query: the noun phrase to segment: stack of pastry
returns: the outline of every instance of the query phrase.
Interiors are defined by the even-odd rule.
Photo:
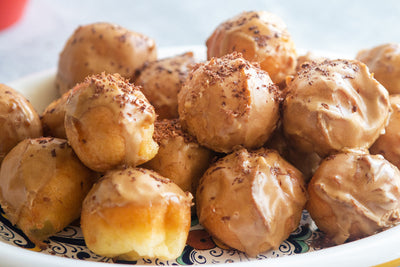
[[[0,124],[3,128],[0,138],[0,204],[11,221],[23,230],[31,240],[43,247],[44,240],[80,216],[82,230],[88,249],[101,255],[135,261],[141,257],[173,259],[182,254],[190,228],[191,212],[196,212],[200,223],[219,244],[243,251],[252,256],[278,247],[298,227],[303,210],[307,209],[317,225],[333,243],[338,244],[367,236],[397,224],[400,220],[400,154],[397,150],[397,111],[400,104],[398,97],[387,92],[396,93],[397,50],[393,44],[360,52],[356,59],[331,59],[310,54],[298,57],[292,40],[284,22],[274,14],[260,11],[242,13],[220,24],[207,40],[207,60],[196,63],[191,52],[157,60],[155,42],[146,36],[109,23],[97,23],[79,27],[69,39],[60,55],[56,81],[61,96],[47,107],[40,117],[25,99],[11,88],[1,85]]]

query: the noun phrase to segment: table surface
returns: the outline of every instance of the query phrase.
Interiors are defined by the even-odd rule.
[[[310,0],[297,1],[293,0],[233,0],[229,1],[213,0],[192,1],[174,0],[164,1],[160,0],[148,1],[126,0],[30,0],[22,18],[18,23],[7,29],[0,32],[0,83],[7,83],[26,75],[50,68],[56,68],[59,54],[68,38],[78,26],[100,21],[113,22],[132,30],[143,33],[154,39],[159,47],[187,45],[202,45],[219,23],[243,11],[254,10],[265,10],[275,13],[285,21],[297,47],[306,50],[322,50],[353,57],[358,50],[389,42],[400,42],[400,32],[397,27],[400,23],[400,1],[395,0],[379,1],[356,1],[340,0],[332,1]]]

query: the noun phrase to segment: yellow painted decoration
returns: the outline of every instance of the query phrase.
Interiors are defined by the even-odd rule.
[[[380,264],[373,266],[374,267],[396,267],[400,266],[400,258],[396,258],[398,259],[395,259],[391,261]]]

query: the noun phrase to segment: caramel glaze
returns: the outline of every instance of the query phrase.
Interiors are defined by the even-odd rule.
[[[68,40],[60,54],[56,79],[56,84],[61,95],[66,92],[78,83],[82,82],[86,76],[100,73],[104,71],[108,73],[118,73],[125,78],[134,80],[137,75],[137,71],[148,61],[156,60],[157,56],[156,45],[152,39],[144,35],[124,28],[118,25],[109,23],[101,22],[81,26],[77,28]]]
[[[153,106],[149,103],[141,91],[118,74],[112,75],[103,73],[87,77],[84,82],[76,86],[68,99],[66,106],[65,126],[68,139],[77,154],[84,164],[97,171],[104,171],[121,165],[136,166],[145,162],[150,159],[156,154],[158,147],[152,138],[154,128],[155,114]],[[96,122],[99,123],[110,123],[109,127],[116,127],[118,135],[118,140],[122,139],[124,147],[120,161],[109,163],[101,156],[111,152],[109,151],[102,151],[102,147],[93,147],[106,142],[113,142],[114,135],[110,135],[108,139],[102,139],[103,136],[91,135],[96,136],[95,140],[85,137],[91,133],[85,132],[86,125],[82,122],[85,117],[87,112],[92,112],[97,109],[100,111],[105,111],[112,114],[112,121]],[[92,147],[92,151],[98,151],[99,155],[93,156],[85,153],[88,147]],[[112,147],[111,143],[108,147]]]
[[[50,172],[44,173],[34,181],[26,178],[25,171],[27,171],[22,163],[31,157],[40,155],[40,153],[47,153],[53,149],[56,154],[59,149],[63,149],[67,148],[67,140],[43,138],[42,139],[27,139],[21,142],[10,156],[17,155],[19,157],[13,157],[14,160],[10,160],[8,164],[4,164],[0,174],[1,178],[0,184],[1,192],[2,208],[5,209],[11,222],[15,224],[18,220],[20,211],[24,206],[30,207],[37,194],[41,189],[52,177],[54,173]],[[52,169],[55,173],[57,160],[45,162],[48,166],[50,163],[53,167]]]
[[[285,134],[293,146],[304,152],[316,152],[322,157],[329,154],[350,149],[368,149],[383,131],[388,119],[390,109],[388,93],[386,89],[372,77],[365,64],[354,60],[325,60],[321,62],[309,62],[302,65],[302,69],[293,77],[288,79],[287,95],[283,104],[283,126]]]
[[[194,137],[191,136],[182,129],[178,119],[166,120],[156,121],[155,126],[155,131],[153,137],[158,144],[159,148],[157,155],[152,159],[144,164],[143,167],[151,169],[170,179],[185,191],[188,191],[195,195],[199,180],[205,171],[209,166],[214,154],[211,150],[199,145]]]
[[[14,89],[4,84],[0,84],[0,164],[6,155],[13,147],[26,138],[36,138],[42,136],[42,127],[39,116],[34,108],[26,98]]]
[[[122,207],[129,204],[133,204],[140,207],[166,204],[171,201],[184,204],[191,207],[192,201],[192,194],[183,192],[175,183],[153,171],[141,168],[137,168],[127,167],[127,168],[111,170],[105,173],[103,177],[95,184],[87,196],[84,202],[85,212],[96,213],[102,217],[102,212],[103,208]]]
[[[375,143],[370,147],[371,154],[381,154],[389,161],[393,164],[400,168],[400,95],[390,95],[390,99],[391,107],[392,111],[389,118],[389,122],[385,129],[385,133],[379,136]]]
[[[197,194],[197,211],[200,224],[204,226],[210,234],[227,245],[247,253],[251,256],[270,249],[276,249],[298,226],[307,197],[302,173],[287,162],[275,151],[262,148],[253,152],[249,152],[245,149],[238,150],[219,160],[209,168],[201,179]]]
[[[285,81],[286,76],[293,73],[296,65],[296,52],[294,44],[283,20],[277,16],[271,13],[263,11],[252,11],[248,12],[244,12],[220,24],[208,39],[206,43],[207,47],[207,58],[220,57],[235,51],[243,54],[244,58],[250,61],[258,62],[263,70],[267,71],[274,83],[280,84]]]
[[[357,53],[356,58],[366,64],[371,72],[374,73],[374,77],[387,89],[390,94],[396,94],[400,93],[400,44],[394,43],[387,43],[368,49],[361,50]]]
[[[135,83],[136,85],[141,86],[141,90],[149,101],[154,107],[159,119],[171,119],[178,118],[178,103],[177,96],[187,76],[190,69],[194,64],[195,60],[192,52],[186,52],[186,53],[176,56],[146,63]]]
[[[182,125],[191,135],[195,136],[200,144],[218,152],[230,153],[235,147],[242,146],[248,148],[256,148],[262,146],[275,128],[279,115],[280,92],[267,73],[242,58],[240,54],[235,53],[219,58],[214,58],[205,63],[198,64],[190,73],[178,96],[178,109]]]
[[[82,165],[65,139],[44,137],[33,139],[26,139],[18,144],[6,157],[5,162],[0,170],[0,198],[1,206],[5,211],[9,219],[13,224],[17,224],[20,219],[20,214],[22,209],[30,209],[41,191],[52,179],[63,176],[66,172],[74,178],[70,181],[77,181],[82,180],[81,189],[87,188],[86,193],[87,193],[96,176]],[[32,222],[43,218],[32,218]],[[80,209],[80,205],[77,212],[79,215]],[[71,165],[75,168],[71,170]],[[87,178],[93,176],[93,179]],[[68,180],[67,183],[73,183]],[[72,210],[76,207],[70,207]],[[64,163],[68,160],[68,164]],[[82,201],[85,194],[83,194]]]
[[[302,69],[302,65],[305,63],[310,62],[314,62],[323,61],[327,59],[328,59],[328,57],[320,56],[310,51],[308,51],[308,52],[304,54],[297,57],[296,72],[300,71]]]
[[[400,221],[400,171],[381,156],[358,152],[350,152],[333,155],[323,161],[311,180],[308,187],[309,197],[307,208],[316,224],[335,244],[341,244],[348,240],[353,240],[368,236],[394,225]]]
[[[54,137],[66,139],[67,138],[65,130],[64,122],[66,110],[66,104],[69,96],[72,91],[71,89],[65,93],[59,98],[50,103],[46,108],[40,118],[43,126],[43,132],[44,136]]]

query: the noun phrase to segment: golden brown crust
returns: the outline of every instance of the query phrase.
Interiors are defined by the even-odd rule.
[[[112,75],[103,73],[87,77],[83,83],[77,85],[69,97],[66,105],[65,128],[68,139],[78,156],[86,166],[94,170],[102,172],[122,165],[135,166],[150,160],[157,152],[158,146],[152,139],[155,117],[154,109],[138,88],[117,74]]]
[[[178,96],[178,108],[182,125],[191,134],[195,136],[200,144],[218,152],[231,152],[235,147],[242,146],[249,148],[254,148],[262,146],[268,138],[276,126],[279,114],[280,91],[272,82],[267,73],[253,65],[236,53],[232,53],[221,58],[213,58],[205,63],[197,64],[189,75]]]
[[[100,73],[104,71],[108,73],[118,73],[122,76],[129,79],[134,80],[136,76],[136,72],[148,61],[156,60],[157,55],[155,42],[145,35],[128,30],[118,25],[107,23],[95,23],[78,27],[73,34],[68,40],[59,58],[56,82],[58,88],[61,95],[70,89],[78,83],[82,82],[86,76]]]
[[[190,69],[195,62],[192,51],[180,55],[147,63],[141,71],[139,77],[134,83],[142,87],[141,90],[149,101],[154,107],[159,119],[169,119],[178,118],[178,105],[177,96],[187,76]]]
[[[371,155],[364,153],[349,152],[334,155],[325,159],[317,170],[308,187],[309,197],[307,209],[318,227],[336,244],[341,244],[348,240],[354,240],[371,235],[394,225],[400,222],[400,171],[380,155]]]
[[[26,138],[34,138],[42,136],[42,127],[39,116],[34,108],[28,100],[21,94],[12,88],[4,84],[0,84],[0,158],[0,164],[6,155],[13,147]]]
[[[270,249],[276,249],[298,225],[307,197],[303,177],[299,171],[280,157],[276,151],[266,149],[262,149],[252,152],[242,149],[232,153],[218,161],[209,168],[201,179],[197,194],[197,212],[200,222],[212,236],[229,246],[245,252],[252,256]]]
[[[394,43],[390,43],[386,44],[383,44],[369,49],[365,49],[358,52],[356,59],[360,60],[366,64],[371,72],[378,81],[388,90],[389,94],[396,94],[400,93],[400,44]]]
[[[368,149],[384,129],[389,115],[389,99],[387,91],[382,85],[373,78],[365,64],[355,60],[339,60],[326,60],[319,62],[309,62],[302,65],[302,69],[288,82],[287,95],[283,104],[283,126],[285,134],[293,146],[304,152],[315,152],[323,157],[328,154],[349,149]]]
[[[280,84],[285,80],[286,76],[290,74],[294,71],[296,64],[296,51],[292,40],[283,21],[277,16],[268,12],[262,11],[252,11],[250,12],[244,12],[220,24],[206,42],[208,59],[215,57],[219,57],[236,51],[242,53],[245,58],[250,61],[258,62],[263,70],[267,71],[274,82]]]

